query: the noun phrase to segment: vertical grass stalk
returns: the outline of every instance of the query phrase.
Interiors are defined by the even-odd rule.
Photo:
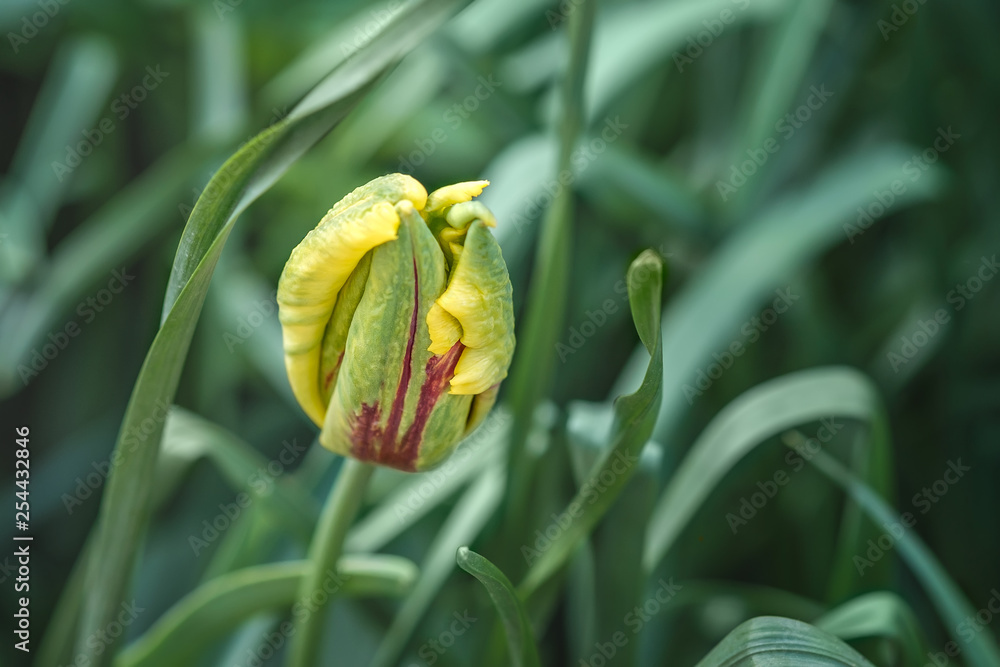
[[[585,120],[584,87],[596,4],[594,0],[582,0],[569,15],[570,57],[561,90],[561,119],[556,179],[565,184],[554,197],[542,224],[523,328],[519,337],[519,354],[515,356],[511,382],[513,420],[509,452],[507,526],[517,526],[526,504],[531,475],[524,456],[525,443],[530,429],[534,410],[550,390],[554,366],[554,351],[563,318],[570,273],[570,248],[572,236],[572,173],[571,156]]]

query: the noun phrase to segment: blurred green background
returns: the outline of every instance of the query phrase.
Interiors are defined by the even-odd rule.
[[[338,463],[312,446],[316,431],[292,399],[284,373],[274,296],[278,276],[291,249],[341,195],[379,175],[404,170],[431,188],[477,177],[492,181],[481,199],[494,211],[520,314],[532,280],[539,221],[559,189],[572,189],[571,274],[563,313],[552,312],[554,374],[528,444],[540,467],[525,536],[548,525],[573,493],[573,463],[603,443],[610,398],[635,388],[645,366],[621,280],[637,252],[651,246],[665,258],[663,407],[638,477],[572,564],[537,633],[544,665],[581,665],[623,622],[615,592],[632,585],[646,516],[656,520],[655,500],[705,426],[744,391],[790,372],[830,365],[850,365],[869,377],[887,413],[892,452],[879,486],[898,513],[913,512],[915,527],[975,609],[986,608],[999,586],[1000,332],[999,217],[997,212],[1000,6],[988,0],[875,2],[840,0],[600,0],[585,83],[584,123],[567,185],[557,181],[558,83],[568,64],[567,18],[577,9],[572,0],[475,0],[411,53],[241,217],[216,269],[176,398],[193,424],[170,424],[156,484],[157,502],[129,595],[143,611],[124,627],[127,641],[139,637],[198,583],[246,564],[302,556],[313,516],[291,518],[254,506],[202,546],[205,528],[245,486],[284,484],[315,513]],[[284,116],[332,67],[366,46],[403,3],[143,0],[3,0],[0,56],[0,415],[8,443],[15,425],[31,426],[32,642],[73,630],[53,614],[73,569],[97,515],[107,463],[136,377],[156,330],[175,250],[190,209],[211,175],[239,145]],[[846,550],[838,530],[846,511],[843,492],[811,466],[796,467],[776,436],[735,464],[697,509],[656,571],[685,587],[610,664],[693,665],[742,620],[765,613],[810,620],[857,594],[884,589],[898,594],[918,623],[918,640],[861,636],[852,644],[878,665],[928,664],[960,630],[941,621],[923,588],[891,547],[870,569],[856,561],[886,530],[867,524],[861,551]],[[472,664],[490,647],[492,622],[476,623],[445,652],[426,649],[458,611],[492,620],[490,602],[470,576],[445,569],[423,603],[406,598],[412,626],[395,630],[399,601],[345,600],[330,617],[328,642],[344,665],[367,665],[382,643],[381,664]],[[397,519],[391,495],[411,479],[379,472],[365,509],[384,508],[389,518],[358,542],[423,563],[454,508],[477,500],[445,494],[415,521]],[[238,665],[282,615],[259,614],[201,654],[199,665]],[[467,539],[518,581],[527,565],[487,512]],[[225,469],[226,439],[243,441],[270,473]],[[0,550],[1,615],[14,613],[12,548]],[[828,451],[842,454],[866,432],[863,423],[845,418]],[[764,504],[758,502],[779,470],[789,478]],[[13,454],[6,455],[3,489],[14,495]],[[5,640],[0,663],[29,664]],[[993,614],[971,632],[998,634]],[[970,469],[954,482],[948,466],[959,461]],[[815,436],[822,422],[801,425],[801,437]]]

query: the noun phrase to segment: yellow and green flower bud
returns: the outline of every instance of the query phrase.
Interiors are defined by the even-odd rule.
[[[320,443],[339,454],[408,471],[426,470],[445,460],[461,439],[478,425],[495,402],[500,381],[506,377],[515,344],[510,280],[500,250],[488,227],[496,226],[492,213],[482,204],[473,200],[489,182],[483,181],[459,183],[428,193],[417,180],[402,174],[390,174],[358,188],[338,202],[292,252],[280,278],[277,295],[286,367],[293,392],[305,412],[321,428]]]

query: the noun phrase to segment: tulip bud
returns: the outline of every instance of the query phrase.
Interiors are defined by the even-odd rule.
[[[277,295],[287,373],[296,399],[310,418],[321,428],[320,443],[336,453],[406,471],[422,471],[441,463],[482,420],[496,400],[499,383],[506,377],[515,344],[510,280],[498,245],[488,228],[496,225],[491,211],[471,198],[481,193],[488,181],[458,183],[427,194],[423,186],[410,176],[391,173],[358,188],[337,203],[292,252],[280,278]]]

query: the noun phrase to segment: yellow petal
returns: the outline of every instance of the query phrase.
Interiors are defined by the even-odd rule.
[[[334,309],[339,292],[364,255],[375,247],[395,239],[400,221],[393,204],[406,199],[419,209],[426,203],[426,190],[414,179],[400,173],[377,179],[355,190],[337,203],[292,252],[279,281],[278,292],[279,318],[282,325],[286,367],[294,395],[309,417],[320,426],[327,412],[320,386],[320,366],[323,336]]]
[[[485,187],[489,185],[488,179],[478,181],[471,181],[454,184],[437,189],[428,195],[424,209],[426,213],[435,213],[455,204],[469,201],[474,197],[479,195]],[[418,205],[418,209],[423,208]]]

